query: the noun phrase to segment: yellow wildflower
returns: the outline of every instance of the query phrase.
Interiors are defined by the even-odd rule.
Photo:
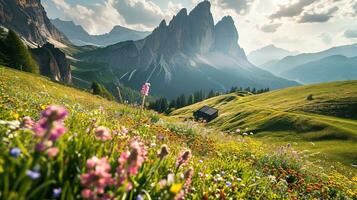
[[[182,184],[178,183],[179,184],[173,184],[170,189],[170,192],[174,193],[178,193],[181,189],[182,188]]]

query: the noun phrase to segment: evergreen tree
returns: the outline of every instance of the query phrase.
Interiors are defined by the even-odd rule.
[[[187,103],[187,105],[192,105],[194,102],[194,95],[189,95]]]
[[[112,94],[102,85],[95,81],[93,82],[91,87],[94,95],[96,95],[100,96],[109,100],[114,100],[114,98]]]
[[[176,101],[174,99],[170,101],[169,108],[171,109],[176,108]]]
[[[39,72],[39,67],[36,61],[33,59],[31,54],[27,48],[16,33],[14,31],[10,30],[9,30],[8,34],[5,40],[6,48],[7,55],[9,59],[9,66],[24,71],[38,74]]]
[[[215,94],[213,90],[210,90],[210,91],[207,98],[211,98],[215,96]]]

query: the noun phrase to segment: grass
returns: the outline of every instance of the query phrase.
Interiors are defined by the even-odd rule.
[[[46,78],[6,68],[0,68],[0,153],[0,199],[150,199],[178,199],[183,196],[187,199],[309,199],[321,197],[325,199],[356,199],[357,177],[349,178],[336,171],[328,172],[321,170],[315,174],[313,164],[306,163],[303,157],[292,148],[284,144],[276,150],[258,140],[247,137],[233,136],[213,129],[205,128],[190,121],[182,122],[146,111],[140,117],[137,107],[112,102],[79,90],[50,81]],[[69,113],[64,122],[67,131],[57,140],[49,143],[47,136],[39,136],[37,129],[26,128],[23,124],[23,116],[29,116],[37,121],[36,126],[44,119],[51,125],[62,123],[53,117],[40,116],[40,112],[48,106],[55,104],[65,106]],[[107,127],[112,137],[106,140],[99,139],[97,126]],[[43,142],[50,148],[58,148],[58,154],[50,157],[49,150],[38,150],[34,147]],[[162,145],[168,145],[169,153],[164,159],[156,156]],[[189,148],[191,155],[186,164],[178,165],[179,159]],[[97,167],[92,169],[93,155],[103,159],[95,162]],[[54,125],[45,128],[48,134],[52,134]],[[16,147],[21,151],[17,155],[12,152]],[[84,178],[88,176],[94,176],[89,181]],[[139,168],[129,172],[132,166]],[[127,160],[126,155],[134,155]],[[142,155],[143,150],[148,154]],[[38,173],[39,177],[34,176]]]
[[[320,159],[327,160],[326,165],[330,166],[335,164],[336,161],[340,162],[352,173],[357,173],[356,169],[350,165],[357,164],[357,120],[356,116],[357,94],[357,81],[344,81],[342,82],[326,83],[322,84],[296,87],[274,91],[267,93],[242,97],[234,93],[215,97],[199,103],[175,111],[170,115],[175,118],[186,119],[192,117],[192,111],[196,110],[205,105],[212,106],[219,109],[219,117],[207,124],[208,126],[213,127],[226,132],[234,132],[239,128],[246,131],[255,133],[254,137],[263,141],[274,144],[291,143],[295,142],[299,144],[295,148],[301,150],[308,150],[318,154]],[[307,100],[308,95],[312,95],[313,100]],[[315,143],[312,149],[311,142]]]

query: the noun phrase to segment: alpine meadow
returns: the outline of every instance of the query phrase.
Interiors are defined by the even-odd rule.
[[[357,1],[350,0],[169,0],[0,0],[0,200],[78,200],[243,200],[247,199],[268,200],[282,199],[291,200],[357,200]]]

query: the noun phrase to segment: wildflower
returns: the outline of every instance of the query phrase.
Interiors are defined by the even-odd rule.
[[[100,126],[96,128],[95,131],[95,135],[98,140],[105,141],[112,139],[112,137],[110,133],[110,130],[107,128],[103,126]]]
[[[128,180],[129,176],[137,174],[139,169],[145,161],[147,154],[146,148],[145,148],[144,144],[136,139],[135,139],[130,142],[130,147],[129,151],[126,151],[122,152],[118,160],[119,164],[116,171],[119,176],[118,178],[119,184],[123,184],[126,183],[126,190],[128,191],[132,189],[132,183]]]
[[[66,130],[62,123],[54,123],[52,128],[50,132],[49,139],[49,140],[54,141],[58,140],[58,138],[62,136],[66,131]]]
[[[174,199],[177,200],[183,200],[184,198],[185,193],[184,192],[182,189],[175,197]]]
[[[242,131],[240,129],[236,129],[236,133],[240,133]]]
[[[64,120],[64,119],[68,114],[67,110],[64,107],[60,106],[53,105],[48,107],[42,112],[42,117],[50,119],[53,121]]]
[[[92,197],[96,197],[99,194],[104,194],[105,192],[105,188],[114,184],[114,178],[113,180],[111,173],[110,175],[111,168],[110,166],[107,158],[103,158],[99,159],[95,157],[94,157],[87,161],[87,168],[88,172],[80,176],[81,185],[85,187],[85,188],[81,193],[83,198],[92,199]],[[94,188],[93,192],[88,188]]]
[[[83,189],[85,190],[82,190],[81,195],[83,198],[90,198],[91,196],[91,190],[87,189]]]
[[[176,167],[178,168],[182,165],[188,164],[187,163],[189,160],[191,156],[191,154],[190,150],[186,150],[177,160],[176,163]]]
[[[248,133],[245,132],[241,135],[245,136],[248,136]]]
[[[23,118],[21,123],[21,127],[28,129],[32,129],[34,125],[34,121],[30,118],[32,117],[26,116],[24,117]]]
[[[170,192],[174,193],[178,193],[181,189],[182,188],[182,184],[178,183],[177,184],[173,184],[170,188]]]
[[[175,175],[173,173],[169,173],[167,177],[167,184],[170,185],[174,183],[174,181]]]
[[[226,181],[226,185],[227,187],[231,187],[232,183],[228,181]]]
[[[189,168],[185,173],[184,177],[185,179],[184,188],[187,193],[188,191],[188,189],[191,184],[192,180],[193,172],[193,168]]]
[[[137,200],[143,200],[145,199],[141,196],[143,195],[139,195],[134,199]]]
[[[150,88],[150,83],[146,83],[142,86],[141,90],[141,94],[144,96],[148,96]]]
[[[169,153],[169,151],[167,145],[162,145],[161,149],[158,153],[158,157],[161,159],[162,159],[168,155]]]
[[[121,133],[123,136],[127,135],[129,131],[126,127],[122,126],[121,127]]]
[[[199,160],[199,163],[203,163],[203,160]]]
[[[21,150],[18,148],[13,148],[10,150],[10,154],[11,156],[16,158],[20,156],[21,154]]]
[[[255,133],[251,132],[250,131],[250,135],[253,135]]]
[[[58,154],[59,150],[57,147],[51,147],[53,148],[49,148],[47,151],[48,156],[50,157],[54,157]]]
[[[39,142],[41,143],[36,144],[35,149],[36,152],[41,152],[45,150],[46,148],[45,144],[43,142]]]
[[[167,184],[167,180],[165,179],[163,179],[159,181],[159,185],[161,189],[164,188]]]
[[[33,180],[38,179],[41,175],[39,172],[30,170],[28,170],[27,169],[26,174],[29,178]]]
[[[61,196],[60,195],[62,191],[62,189],[60,188],[54,188],[52,192],[53,192],[53,197],[57,198]]]

